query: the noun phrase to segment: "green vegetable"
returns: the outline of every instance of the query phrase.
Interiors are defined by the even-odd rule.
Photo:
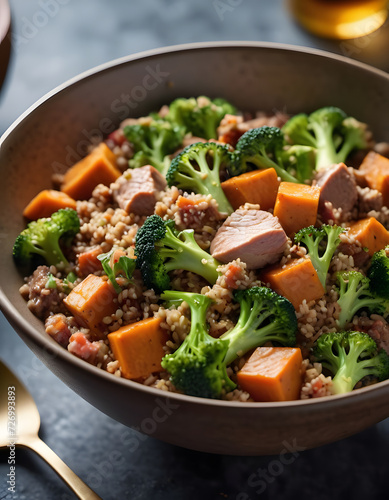
[[[73,284],[76,280],[77,279],[77,275],[73,272],[69,272],[67,276],[63,281],[63,291],[68,294],[72,290],[73,286]]]
[[[352,391],[356,384],[363,378],[368,375],[376,377],[380,381],[389,378],[389,357],[383,349],[378,350],[375,341],[366,333],[351,331],[341,332],[326,333],[320,336],[316,343],[314,351],[315,358],[327,369],[334,375],[332,389],[335,394],[343,394]]]
[[[175,291],[166,291],[161,297],[167,301],[176,300],[184,301],[189,305],[191,312],[191,326],[190,331],[182,344],[174,353],[166,355],[162,360],[162,366],[170,375],[172,381],[176,388],[188,395],[206,398],[220,398],[224,392],[229,392],[237,386],[229,379],[226,369],[225,358],[228,347],[228,340],[214,338],[209,335],[206,322],[206,313],[211,301],[208,297],[199,294]]]
[[[44,218],[33,221],[28,224],[27,228],[22,231],[16,239],[13,248],[13,256],[17,265],[22,266],[29,266],[36,257],[41,257],[48,265],[61,266],[67,267],[69,264],[63,253],[60,244],[60,240],[64,245],[69,243],[80,230],[80,222],[76,211],[72,209],[67,208],[56,211],[50,218]]]
[[[48,273],[48,278],[45,285],[45,288],[52,289],[56,289],[57,287],[57,283],[55,279],[55,278],[52,273]]]
[[[371,313],[375,312],[381,314],[388,311],[389,301],[381,297],[374,295],[370,288],[370,280],[361,273],[357,271],[338,272],[337,277],[339,285],[339,296],[338,303],[341,309],[338,321],[337,322],[340,328],[344,328],[346,324],[350,322],[355,314],[360,310],[365,308]]]
[[[270,341],[278,343],[284,346],[294,346],[296,342],[297,322],[295,310],[292,304],[285,298],[268,288],[264,287],[254,287],[244,290],[239,290],[234,292],[234,298],[240,303],[240,313],[238,321],[234,327],[219,338],[229,341],[229,347],[226,355],[225,362],[227,365],[250,350],[256,347],[263,346],[266,342]]]
[[[302,145],[293,145],[283,149],[283,150],[277,154],[277,160],[283,167],[286,170],[295,177],[301,184],[311,180],[315,171],[316,165],[316,151],[313,147]]]
[[[381,297],[385,299],[389,300],[389,259],[386,252],[387,249],[382,249],[374,254],[371,260],[370,267],[368,272],[368,276],[370,280],[370,288],[372,292]]]
[[[294,241],[297,243],[304,243],[308,250],[308,254],[323,286],[325,289],[328,270],[334,253],[340,242],[339,235],[346,230],[338,226],[323,225],[319,228],[311,226],[302,229],[295,234]],[[325,249],[323,249],[323,244],[325,244]]]
[[[207,97],[201,96],[197,98],[179,98],[175,100],[170,104],[168,113],[165,119],[184,127],[186,131],[191,133],[195,136],[203,138],[207,140],[217,138],[217,129],[223,117],[227,114],[236,114],[236,108],[225,100],[220,98],[212,100]]]
[[[298,182],[298,180],[280,165],[277,161],[277,157],[281,157],[284,143],[284,137],[282,131],[276,127],[263,126],[259,128],[249,130],[241,136],[236,145],[231,170],[234,175],[238,175],[247,171],[255,169],[274,168],[279,176],[283,181],[294,182]]]
[[[101,261],[104,272],[106,273],[115,290],[119,294],[122,290],[122,289],[117,282],[116,278],[119,276],[126,278],[130,283],[136,264],[135,260],[123,255],[121,255],[117,261],[112,263],[113,257],[116,250],[117,249],[113,248],[108,253],[101,254],[96,257]]]
[[[347,117],[346,113],[337,107],[329,106],[318,109],[309,115],[301,113],[292,117],[283,127],[282,130],[291,144],[308,146],[317,149],[316,164],[316,169],[325,168],[335,163],[344,162],[351,151],[355,149],[363,149],[367,147],[367,131],[366,125],[351,117]]]
[[[183,127],[163,120],[154,120],[150,119],[149,121],[145,120],[145,122],[127,126],[123,130],[124,134],[133,146],[135,154],[128,164],[132,168],[137,168],[149,164],[153,166],[164,175],[171,164],[169,156],[181,146],[185,131]]]
[[[176,231],[174,221],[170,220],[165,221],[156,214],[148,217],[137,233],[135,245],[136,263],[141,270],[144,283],[149,288],[153,288],[157,293],[170,289],[170,279],[168,273],[173,270],[180,269],[197,273],[213,285],[216,281],[218,276],[217,267],[221,264],[209,254],[200,248],[195,240],[193,230]]]
[[[176,186],[181,189],[191,192],[192,191],[206,195],[210,194],[218,203],[219,212],[231,214],[233,210],[223,191],[220,182],[220,174],[223,169],[228,169],[231,161],[231,157],[227,147],[213,142],[208,143],[198,143],[188,146],[178,155],[173,159],[170,167],[166,175],[166,179],[169,186]]]

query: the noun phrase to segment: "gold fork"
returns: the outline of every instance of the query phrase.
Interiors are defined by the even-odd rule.
[[[40,425],[40,418],[38,410],[32,397],[20,380],[0,361],[0,448],[5,447],[9,448],[10,475],[8,477],[12,480],[12,467],[15,460],[14,446],[20,446],[32,449],[44,459],[65,482],[81,500],[101,500],[101,498],[82,481],[38,436]]]

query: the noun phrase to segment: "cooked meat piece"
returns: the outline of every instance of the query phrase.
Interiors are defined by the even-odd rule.
[[[374,189],[370,189],[369,187],[362,188],[358,186],[357,188],[358,194],[358,218],[362,218],[366,216],[371,211],[375,211],[379,212],[383,206],[383,195],[378,191]]]
[[[379,349],[384,349],[389,355],[389,325],[385,319],[381,316],[377,314],[373,314],[369,317],[365,317],[363,316],[359,317],[357,323],[353,322],[353,329],[364,332],[371,336],[375,341]]]
[[[45,319],[52,313],[61,313],[66,311],[66,309],[62,302],[64,294],[59,291],[59,287],[55,288],[46,288],[46,284],[49,278],[49,268],[46,266],[39,266],[30,277],[27,284],[29,288],[28,301],[27,305],[31,312],[41,319]],[[59,285],[59,280],[55,279],[55,280]]]
[[[238,115],[232,115],[226,114],[222,120],[217,130],[219,142],[231,144],[234,148],[237,142],[242,135],[249,130],[255,128],[259,128],[266,125],[267,126],[281,127],[285,124],[289,117],[288,115],[277,111],[275,114],[269,115],[265,113],[258,113],[255,118],[251,118],[245,121],[243,117]]]
[[[73,334],[70,338],[67,348],[69,352],[86,361],[92,364],[96,364],[97,359],[100,349],[104,345],[97,341],[90,341],[87,335],[79,331]]]
[[[128,213],[133,213],[137,215],[150,215],[154,212],[154,208],[157,200],[158,192],[166,188],[166,181],[162,174],[150,164],[142,167],[134,169],[128,169],[116,182],[113,191],[113,197],[120,207]]]
[[[286,123],[290,116],[282,112],[277,112],[273,114],[268,114],[260,112],[262,113],[257,113],[256,117],[252,119],[245,121],[238,125],[238,129],[245,131],[255,128],[259,128],[263,126],[279,127],[280,128]]]
[[[356,244],[351,243],[341,242],[338,248],[339,253],[342,253],[346,255],[352,255],[354,262],[354,266],[359,268],[363,268],[367,263],[370,259],[368,252],[360,246]]]
[[[382,142],[375,144],[374,149],[375,151],[385,157],[389,158],[389,143],[385,142]]]
[[[71,320],[63,314],[55,314],[48,317],[45,322],[45,327],[46,333],[52,337],[55,341],[64,347],[67,347],[71,333],[70,327],[71,325]]]
[[[182,149],[190,145],[200,142],[204,143],[207,142],[206,139],[199,137],[190,135],[186,135],[183,140],[182,145],[183,146]]]
[[[340,163],[331,166],[331,167],[319,173],[316,178],[316,183],[320,188],[320,205],[324,205],[325,202],[331,202],[334,208],[342,209],[344,215],[345,214],[349,213],[357,203],[358,196],[355,178],[354,177],[344,163]]]
[[[184,137],[182,144],[182,146],[169,156],[172,159],[182,152],[187,147],[193,144],[200,142],[204,143],[208,141],[206,139],[195,136],[189,134]]]
[[[213,257],[224,263],[227,263],[235,259],[239,258],[246,263],[248,269],[256,269],[275,262],[281,257],[286,245],[287,237],[277,218],[268,212],[254,209],[238,209],[229,216],[217,232],[211,244],[210,250]]]

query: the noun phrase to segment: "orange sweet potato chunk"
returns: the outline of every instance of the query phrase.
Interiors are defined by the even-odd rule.
[[[287,401],[299,399],[302,382],[302,356],[300,348],[280,347],[259,347],[253,353],[243,367],[237,374],[238,382],[242,389],[248,392],[255,401],[266,402],[283,401]]]
[[[82,160],[78,162],[65,173],[61,190],[77,200],[90,198],[93,190],[99,183],[109,185],[117,179],[121,174],[119,170],[115,167],[115,161],[116,157],[104,142],[102,143]]]
[[[98,258],[99,255],[103,253],[101,246],[97,245],[78,255],[78,262],[79,274],[82,276],[86,276],[95,272],[102,269],[102,265],[100,260]]]
[[[115,357],[119,362],[123,377],[130,379],[134,379],[145,378],[151,374],[162,370],[161,361],[165,354],[164,347],[168,339],[167,331],[161,328],[161,318],[148,318],[138,322],[123,326],[118,330],[108,335],[110,346]]]
[[[371,150],[365,157],[359,169],[359,172],[364,175],[366,181],[369,187],[377,190],[382,193],[384,205],[389,206],[389,159]]]
[[[60,209],[67,208],[76,209],[76,201],[65,193],[57,190],[43,190],[35,196],[25,208],[23,212],[24,217],[33,220],[50,217],[52,214]]]
[[[70,312],[76,319],[80,325],[90,329],[92,334],[98,337],[101,337],[101,332],[105,327],[103,320],[104,317],[113,314],[117,308],[117,304],[114,300],[117,295],[111,283],[105,279],[94,274],[90,274],[80,283],[74,288],[64,300],[65,305]]]
[[[274,168],[251,171],[229,179],[221,183],[222,188],[229,201],[235,210],[246,203],[259,204],[262,211],[274,208],[276,198],[279,185],[277,174]]]
[[[284,266],[278,265],[265,269],[261,275],[261,279],[264,283],[268,283],[272,289],[289,300],[297,310],[304,299],[308,302],[312,300],[316,300],[324,295],[325,290],[310,259],[306,258],[304,259],[293,259]]]
[[[348,235],[355,238],[363,247],[368,249],[368,254],[371,256],[377,251],[382,249],[389,244],[389,233],[381,223],[377,221],[373,216],[369,218],[363,219],[349,224],[350,228],[349,229]]]
[[[317,217],[317,213],[320,196],[320,188],[316,186],[310,186],[303,184],[299,184],[291,182],[281,182],[278,191],[274,209],[274,215],[278,217],[280,223],[287,234],[291,237],[302,228],[315,224]]]

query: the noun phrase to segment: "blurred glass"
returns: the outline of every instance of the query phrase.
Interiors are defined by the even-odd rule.
[[[364,36],[374,31],[383,25],[388,16],[388,0],[289,0],[289,6],[293,14],[300,24],[308,30],[319,36],[338,39],[349,39]]]

